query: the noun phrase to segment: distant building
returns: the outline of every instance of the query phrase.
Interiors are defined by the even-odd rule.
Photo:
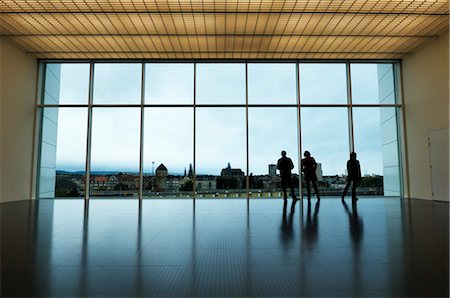
[[[104,176],[95,176],[93,182],[95,183],[93,183],[95,188],[106,188],[107,184],[108,178]]]
[[[128,189],[136,189],[138,185],[139,181],[139,180],[136,181],[137,176],[126,174],[121,174],[123,175],[118,175],[118,181]]]
[[[108,179],[107,185],[108,185],[107,189],[114,189],[115,187],[118,183],[118,179],[116,175],[111,175]]]
[[[189,166],[189,171],[187,176],[190,178],[194,177],[193,176],[193,172],[192,165],[191,163]],[[186,172],[185,175],[186,177]]]
[[[216,190],[217,186],[217,181],[216,176],[206,175],[198,175],[200,176],[196,176],[196,190],[199,191],[211,191]]]
[[[156,176],[160,176],[161,177],[166,176],[168,175],[168,171],[165,165],[161,163],[157,168],[156,171]]]
[[[156,190],[159,191],[164,191],[167,187],[167,181],[168,171],[164,164],[161,164],[157,167],[156,172]]]
[[[273,164],[269,164],[268,166],[268,170],[269,176],[276,176],[277,172],[277,165]]]
[[[322,164],[321,163],[317,163],[316,174],[318,182],[319,181],[323,181],[323,180]]]
[[[178,191],[180,187],[182,179],[182,177],[178,176],[173,176],[171,175],[167,177],[167,184],[166,184],[168,189],[172,191]]]
[[[221,176],[232,177],[242,177],[244,176],[244,172],[240,169],[236,168],[237,169],[232,169],[230,164],[229,162],[227,168],[222,169],[221,174]]]

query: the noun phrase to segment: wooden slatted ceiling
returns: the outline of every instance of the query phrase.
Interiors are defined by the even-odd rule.
[[[38,57],[63,59],[70,58],[139,58],[190,59],[224,58],[241,59],[273,59],[277,58],[296,59],[306,58],[341,59],[398,59],[415,50],[447,30],[449,24],[448,1],[437,0],[433,1],[388,1],[357,0],[349,1],[253,1],[213,1],[209,0],[173,1],[168,0],[138,1],[109,1],[67,0],[37,1],[1,0],[0,5],[0,32],[2,36]]]

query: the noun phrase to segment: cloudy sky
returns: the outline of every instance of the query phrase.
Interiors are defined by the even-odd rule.
[[[246,110],[240,107],[198,107],[196,111],[195,139],[197,173],[219,175],[221,169],[230,163],[232,167],[246,171]],[[150,173],[162,162],[168,169],[170,174],[180,174],[194,161],[194,112],[192,107],[145,107],[144,120],[144,172]],[[91,167],[93,171],[139,171],[140,108],[112,108],[102,107],[93,109],[92,146],[92,162]],[[249,171],[255,175],[268,173],[268,165],[277,161],[282,150],[286,150],[294,162],[297,174],[299,157],[298,109],[291,107],[268,108],[253,107],[248,110],[249,140]],[[344,174],[349,152],[348,109],[335,107],[306,107],[301,109],[301,144],[303,150],[309,150],[322,167],[324,175]],[[197,64],[196,104],[245,104],[246,93],[245,80],[245,64]],[[146,64],[145,93],[145,102],[152,104],[194,104],[194,64]],[[248,96],[250,104],[296,104],[296,73],[295,64],[248,64]],[[140,104],[141,98],[142,65],[133,63],[109,64],[95,64],[93,100],[95,104]],[[346,71],[345,64],[312,64],[300,64],[300,94],[302,104],[345,104],[347,100]],[[84,171],[86,150],[87,108],[60,108],[58,115],[57,156],[57,170]],[[381,143],[380,108],[353,108],[355,148],[362,166],[363,174],[382,174],[383,157]],[[61,70],[60,93],[60,104],[86,104],[88,96],[89,64],[63,64]],[[378,103],[378,72],[376,64],[353,64],[351,68],[352,80],[352,95],[354,103]]]

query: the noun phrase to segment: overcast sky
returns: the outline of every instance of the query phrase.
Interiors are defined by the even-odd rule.
[[[196,108],[196,157],[197,173],[217,175],[230,162],[232,167],[246,171],[246,108],[211,108]],[[181,174],[193,161],[193,145],[194,113],[192,108],[165,108],[145,108],[144,125],[144,172],[150,173],[161,163],[165,164],[170,174]],[[92,147],[92,171],[139,171],[140,108],[95,108],[93,112]],[[249,132],[249,171],[255,175],[268,173],[268,165],[277,161],[282,150],[286,150],[295,163],[294,173],[298,173],[298,112],[297,108],[249,108],[248,114]],[[309,150],[321,165],[324,175],[344,174],[349,153],[348,108],[310,108],[301,109],[302,149]],[[231,64],[197,64],[196,103],[201,104],[245,104],[245,64]],[[145,93],[145,102],[163,104],[192,104],[194,100],[194,64],[146,64]],[[296,64],[266,64],[248,64],[248,95],[250,104],[296,104]],[[95,64],[93,102],[100,104],[139,104],[141,100],[141,64],[100,64]],[[302,103],[346,104],[347,98],[346,71],[345,64],[312,64],[300,64],[300,94]],[[87,115],[87,108],[60,108],[58,116],[57,170],[82,171],[85,166]],[[354,125],[355,147],[364,174],[382,174],[382,152],[379,108],[354,108]],[[63,64],[61,70],[60,103],[87,103],[89,64]],[[354,103],[378,103],[378,76],[376,64],[353,64],[351,68],[352,78],[352,94]]]

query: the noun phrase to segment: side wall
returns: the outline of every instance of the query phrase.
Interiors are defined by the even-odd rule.
[[[0,115],[0,138],[1,142],[0,147],[0,202],[4,202],[30,199],[32,196],[31,187],[33,168],[33,143],[35,116],[35,105],[37,70],[38,62],[34,57],[27,55],[20,49],[14,46],[3,39],[0,39]]]
[[[409,183],[410,190],[409,197],[427,199],[431,200],[432,196],[429,153],[428,144],[428,133],[430,130],[447,127],[449,126],[449,33],[447,32],[437,39],[433,41],[410,56],[404,57],[402,62],[403,72],[404,115],[406,124],[406,144],[408,153]]]

